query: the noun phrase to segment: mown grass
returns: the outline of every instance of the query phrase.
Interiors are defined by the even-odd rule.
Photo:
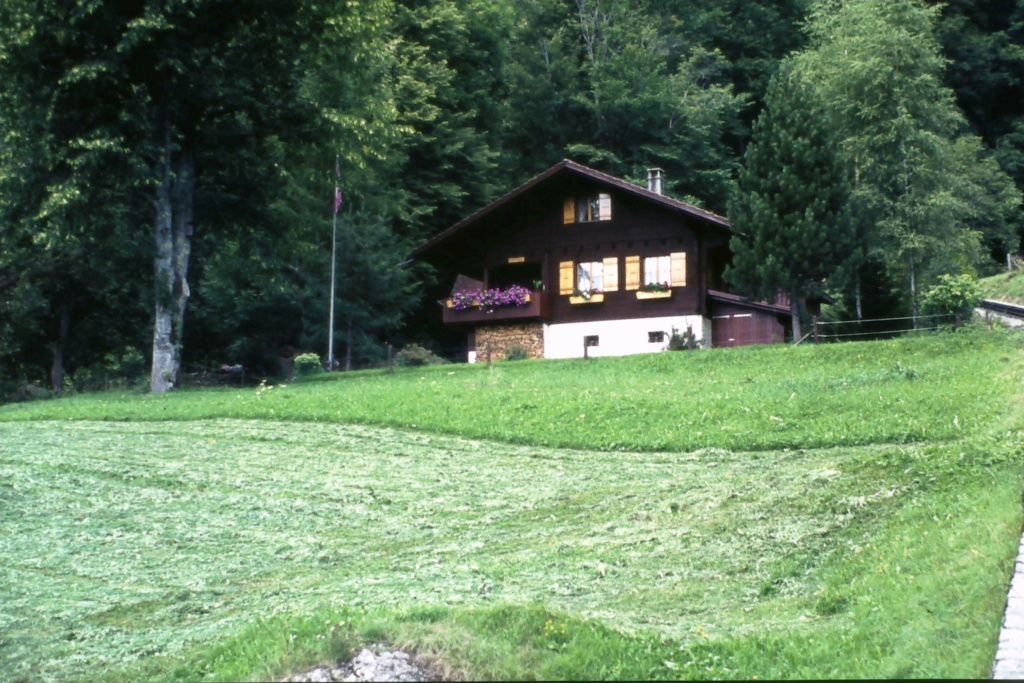
[[[2,409],[0,450],[0,680],[270,680],[306,664],[338,658],[363,642],[383,640],[413,648],[451,674],[475,678],[676,678],[981,677],[988,674],[1021,527],[1020,343],[1014,336],[959,335],[805,350],[761,349],[595,362],[504,364],[493,371],[466,367],[406,371],[393,377],[369,374],[258,391],[196,392],[155,400],[86,397]],[[660,412],[674,411],[676,424],[714,409],[717,441],[709,447],[655,450],[667,436],[629,436],[648,449],[620,451],[607,433],[600,449],[550,448],[555,432],[536,430],[494,420],[455,419],[420,408],[443,382],[492,385],[490,414],[475,391],[464,391],[458,415],[493,416],[521,391],[547,406],[593,391],[575,410],[595,410],[600,392],[640,397],[663,376],[672,384],[658,396],[668,408],[646,412],[654,430],[670,429]],[[331,410],[355,413],[360,397],[364,420],[410,422],[392,409],[415,412],[416,430],[331,423]],[[826,377],[844,402],[821,402],[830,417],[781,410],[819,390]],[[570,442],[602,433],[584,419],[563,421],[560,438]],[[480,422],[498,442],[441,434]],[[752,437],[761,411],[792,427]],[[716,395],[703,405],[675,398],[682,386]],[[725,387],[749,402],[750,413],[728,412]],[[293,418],[303,405],[322,410],[305,423]],[[250,412],[223,416],[233,398]],[[825,437],[844,423],[843,440]],[[396,388],[407,402],[391,408]]]

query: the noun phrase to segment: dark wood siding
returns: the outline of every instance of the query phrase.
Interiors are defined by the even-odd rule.
[[[552,322],[574,322],[704,314],[707,285],[703,272],[707,249],[726,245],[726,236],[718,229],[707,230],[697,219],[683,218],[677,213],[612,190],[612,220],[563,224],[564,197],[590,195],[610,191],[605,187],[580,178],[577,183],[537,191],[531,195],[529,205],[499,219],[525,226],[518,230],[509,230],[509,225],[493,224],[494,240],[482,255],[482,263],[489,269],[505,266],[512,259],[544,264],[544,282]],[[635,291],[626,290],[625,260],[627,256],[664,256],[674,252],[686,252],[687,277],[685,287],[675,287],[670,299],[638,300]],[[570,304],[569,297],[558,293],[559,263],[566,261],[600,261],[610,257],[618,258],[618,291],[604,293],[604,303]]]
[[[727,347],[779,343],[785,340],[786,328],[777,314],[751,308],[720,303],[715,302],[711,307],[712,327],[712,347]]]

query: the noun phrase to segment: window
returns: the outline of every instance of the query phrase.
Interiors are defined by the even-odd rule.
[[[670,286],[672,281],[671,272],[671,257],[667,255],[663,256],[648,257],[643,260],[643,285],[659,284]]]
[[[608,257],[598,261],[583,262],[565,261],[559,262],[559,294],[564,295],[571,295],[575,290],[584,291],[614,292],[619,290],[619,257]]]
[[[610,195],[605,193],[600,194],[565,198],[563,208],[563,223],[568,224],[611,220],[612,216]]]
[[[653,331],[648,333],[648,338],[649,343],[664,343],[665,339],[665,331]]]
[[[599,335],[589,335],[584,337],[584,347],[599,347]]]
[[[686,252],[675,252],[670,254],[643,258],[638,255],[629,256],[625,257],[625,290],[635,290],[655,284],[664,285],[671,287],[686,287]]]
[[[600,291],[604,291],[604,265],[603,261],[597,261],[593,262],[582,262],[577,265],[577,278],[576,289],[583,291],[593,290]]]

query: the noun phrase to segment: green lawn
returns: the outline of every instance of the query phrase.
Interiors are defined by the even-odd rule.
[[[979,280],[979,285],[985,298],[1010,303],[1024,304],[1024,274],[1020,271],[1013,271],[1008,273],[1004,273]]]
[[[1013,335],[971,333],[839,346],[724,350],[593,361],[501,363],[494,368],[449,366],[324,377],[286,387],[185,392],[167,397],[101,395],[0,407],[0,681],[96,679],[199,680],[272,679],[302,665],[341,655],[361,641],[387,639],[435,657],[453,673],[476,678],[578,678],[983,677],[989,674],[1008,580],[1021,531],[1021,343]]]

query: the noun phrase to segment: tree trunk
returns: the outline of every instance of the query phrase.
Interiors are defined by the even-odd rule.
[[[181,356],[181,344],[183,337],[184,319],[190,292],[187,280],[194,223],[193,215],[195,180],[195,162],[194,151],[190,143],[180,151],[178,162],[178,171],[175,183],[173,226],[174,258],[174,332],[177,345],[177,362],[180,370]]]
[[[177,172],[173,178],[171,173],[172,155],[171,129],[168,123],[165,128],[164,150],[158,165],[159,181],[154,202],[155,212],[155,240],[156,252],[154,260],[156,298],[151,379],[151,393],[163,393],[174,387],[178,380],[181,363],[181,343],[185,310],[189,296],[187,279],[192,233],[195,160],[190,138],[183,139],[177,161]]]
[[[53,361],[51,371],[51,383],[54,393],[61,393],[63,388],[64,370],[64,355],[69,339],[69,334],[71,307],[66,301],[61,304],[59,312],[59,333],[58,338],[53,344]]]
[[[919,329],[919,308],[917,292],[916,273],[914,260],[911,255],[908,259],[910,283],[910,291],[912,312],[913,330]]]
[[[855,297],[856,317],[858,321],[863,320],[862,298],[861,285],[861,277],[859,271],[855,277]]]
[[[346,353],[345,370],[346,372],[351,371],[352,367],[352,324],[350,320],[347,324],[347,338]]]
[[[793,293],[790,293],[791,320],[793,332],[793,339],[794,343],[798,342],[803,338],[800,319],[800,298]]]

